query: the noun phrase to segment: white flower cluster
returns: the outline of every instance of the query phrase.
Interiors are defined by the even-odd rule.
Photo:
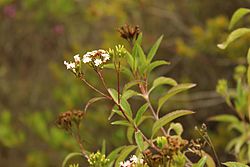
[[[139,159],[136,155],[132,155],[134,156],[131,156],[129,160],[122,162],[120,162],[120,167],[133,167],[140,164],[141,165],[145,164],[144,163],[144,160],[140,158]]]
[[[64,65],[65,65],[67,69],[71,70],[75,70],[77,64],[79,64],[81,60],[79,54],[78,54],[74,56],[74,61],[76,62],[70,62],[64,61]]]
[[[107,51],[100,49],[99,50],[95,50],[90,52],[87,52],[83,57],[83,63],[89,63],[97,67],[100,66],[105,63],[110,59],[110,56]]]
[[[87,53],[83,55],[83,56],[82,60],[79,54],[78,54],[74,56],[74,62],[70,62],[64,61],[64,64],[68,70],[72,70],[75,74],[76,72],[76,68],[80,66],[81,61],[86,64],[88,64],[92,66],[93,67],[102,67],[103,64],[107,62],[110,58],[110,56],[107,51],[100,49],[99,50],[95,50]]]

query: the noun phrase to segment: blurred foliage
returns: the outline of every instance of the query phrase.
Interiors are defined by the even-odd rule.
[[[15,130],[12,126],[12,116],[10,112],[6,111],[2,111],[0,117],[0,130],[1,128],[0,135],[0,145],[11,148],[16,147],[20,145],[24,142],[25,138],[25,134],[23,132]]]
[[[63,60],[76,52],[84,52],[82,48],[90,49],[94,46],[104,48],[122,42],[114,30],[124,23],[132,23],[140,25],[145,36],[144,45],[147,49],[159,35],[164,33],[165,39],[158,54],[158,58],[171,59],[172,65],[157,70],[155,75],[162,75],[169,74],[178,80],[186,80],[199,84],[195,91],[213,90],[218,79],[222,76],[232,81],[233,77],[231,74],[233,67],[240,62],[245,62],[244,56],[247,49],[243,43],[249,43],[249,36],[234,44],[226,51],[221,51],[216,48],[215,44],[226,38],[228,19],[237,8],[250,6],[249,2],[236,0],[226,1],[196,0],[188,1],[142,0],[131,1],[119,0],[114,1],[82,0],[0,0],[0,51],[0,97],[1,129],[7,129],[6,134],[8,138],[7,143],[12,142],[11,144],[6,144],[6,138],[0,137],[0,162],[6,166],[58,166],[65,154],[62,150],[72,150],[72,141],[64,142],[67,137],[56,129],[54,125],[55,117],[58,113],[74,107],[81,108],[92,94],[89,90],[82,87],[79,82],[69,77],[63,67]],[[88,132],[83,134],[94,150],[102,143],[102,139],[110,137],[111,126],[107,120],[109,113],[104,112],[103,105],[91,106],[91,112],[83,125]],[[215,109],[212,105],[203,102],[198,104],[186,100],[180,104],[195,108],[203,108],[197,118],[202,123],[208,116],[214,114],[210,111],[217,112],[225,107],[221,105]],[[112,137],[107,144],[111,148],[125,142],[126,135],[123,130],[112,127]],[[185,124],[191,126],[197,122],[196,120],[186,120]],[[11,121],[7,124],[5,118],[6,112],[10,114]],[[107,76],[109,81],[113,85],[113,76]],[[90,81],[95,84],[98,81],[92,77]],[[206,109],[199,106],[210,106]],[[87,70],[89,76],[94,75]],[[43,158],[44,162],[36,161]],[[58,154],[61,150],[64,155]],[[27,165],[23,160],[27,159]],[[223,156],[225,160],[228,156]]]
[[[249,141],[250,133],[250,126],[249,122],[250,118],[250,47],[247,54],[247,59],[246,57],[248,67],[247,68],[243,65],[236,66],[234,73],[234,79],[236,84],[236,88],[230,90],[227,80],[223,79],[218,81],[217,88],[217,92],[224,97],[227,104],[230,108],[234,110],[234,111],[237,116],[227,114],[215,116],[211,118],[211,120],[225,123],[229,124],[228,129],[231,133],[235,132],[235,136],[230,139],[228,143],[226,148],[228,152],[232,152],[236,157],[238,161],[246,164],[250,164],[250,145]],[[225,42],[217,45],[220,49],[226,49],[228,46],[239,38],[246,36],[250,34],[250,28],[239,28],[232,31],[228,36]],[[229,28],[232,29],[238,21],[248,13],[250,13],[250,9],[244,8],[239,8],[233,15],[230,21]]]

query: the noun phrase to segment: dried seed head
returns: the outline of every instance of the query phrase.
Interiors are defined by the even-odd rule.
[[[74,123],[78,126],[80,122],[83,118],[84,116],[84,112],[83,112],[79,110],[72,110],[74,111],[69,111],[61,113],[59,115],[56,122],[58,126],[59,127],[64,129],[68,131],[71,130],[73,123]]]
[[[125,25],[120,27],[119,29],[118,27],[118,31],[120,34],[120,36],[130,42],[137,39],[139,34],[140,34],[141,31],[140,30],[138,25],[134,26],[125,24]]]

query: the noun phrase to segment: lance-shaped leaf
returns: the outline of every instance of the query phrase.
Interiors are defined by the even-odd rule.
[[[121,107],[127,116],[131,119],[132,117],[132,111],[130,105],[127,100],[123,97],[121,97],[121,104],[120,102]]]
[[[121,72],[129,77],[133,76],[133,75],[130,70],[126,67],[122,66],[121,68]],[[107,64],[106,65],[105,63],[104,68],[109,69],[113,69],[114,71],[115,67],[113,63],[109,63]]]
[[[127,138],[130,144],[133,144],[133,138],[135,130],[133,127],[128,127],[127,130]]]
[[[116,103],[118,104],[118,93],[115,89],[111,88],[109,88],[108,91],[111,96],[115,102]]]
[[[145,150],[143,138],[141,131],[137,131],[136,133],[135,131],[135,140],[137,144],[137,145],[141,152]]]
[[[135,53],[137,53],[136,60],[138,65],[138,69],[141,74],[143,74],[143,73],[147,67],[148,66],[147,62],[146,57],[142,48],[139,44],[137,47],[136,47],[138,51]]]
[[[160,37],[155,43],[150,50],[147,57],[147,62],[150,63],[155,55],[163,38],[163,35],[161,36]]]
[[[119,125],[126,126],[130,127],[132,125],[125,120],[118,120],[120,121],[115,121],[110,124],[115,125]]]
[[[224,49],[231,43],[242,36],[248,33],[250,33],[250,28],[241,28],[237,29],[230,33],[228,37],[225,42],[224,42],[221,44],[216,45],[221,49]]]
[[[234,13],[230,21],[229,27],[230,31],[238,21],[247,14],[250,13],[250,9],[245,8],[241,8],[236,11]]]
[[[126,84],[125,85],[123,89],[123,92],[134,86],[138,85],[140,83],[146,82],[142,80],[134,80],[132,81],[131,81]]]
[[[132,70],[132,71],[136,70],[134,68],[134,61],[135,61],[133,56],[129,53],[130,52],[126,50],[126,54],[127,54],[126,58],[127,62],[130,66],[130,67]]]
[[[207,159],[206,155],[205,157],[202,157],[197,163],[192,165],[192,167],[204,167],[205,163],[206,164]]]
[[[171,64],[169,62],[162,60],[157,60],[159,61],[155,61],[151,63],[150,63],[146,69],[146,73],[148,74],[154,69],[157,67],[161,66],[162,65],[166,65]]]
[[[143,96],[143,95],[133,90],[128,90],[124,92],[122,96],[124,98],[127,100],[132,97],[135,96]]]
[[[138,124],[141,120],[143,115],[146,111],[147,110],[149,105],[148,104],[147,102],[146,104],[145,104],[139,108],[139,109],[136,114],[135,121],[136,125],[138,125]]]
[[[159,99],[157,112],[159,112],[164,103],[170,98],[175,95],[179,93],[194,87],[195,85],[196,87],[196,84],[186,83],[184,84],[179,84],[170,89],[164,96]]]
[[[120,146],[122,147],[119,147],[112,151],[107,157],[108,160],[109,158],[110,162],[109,167],[113,167],[114,162],[117,157],[118,157],[119,153],[122,149],[124,149],[125,146]]]
[[[228,167],[247,167],[249,166],[238,162],[227,162],[222,164]]]
[[[159,86],[162,85],[166,85],[164,84],[174,86],[178,85],[177,84],[177,83],[174,79],[167,77],[160,77],[156,79],[155,79],[153,83],[153,85],[149,91],[149,93]]]
[[[216,165],[213,158],[207,153],[205,151],[201,151],[202,158],[203,157],[207,157],[206,162],[207,167],[216,167]]]
[[[94,103],[100,100],[105,99],[107,98],[105,97],[95,97],[91,99],[90,99],[86,105],[84,111],[86,112],[89,106]]]
[[[158,130],[162,127],[169,123],[175,119],[185,115],[193,114],[195,112],[188,110],[177,110],[175,111],[174,111],[170,113],[169,113],[162,117],[153,124],[152,133],[152,138]]]
[[[138,66],[138,62],[139,64],[138,59],[139,59],[138,55],[139,57],[138,53],[139,49],[138,51],[138,46],[140,46],[142,42],[142,33],[140,33],[136,41],[135,42],[134,46],[132,50],[132,56],[134,59],[134,65],[133,65],[135,72]]]
[[[137,52],[138,56],[137,57],[139,58],[141,65],[145,64],[146,62],[146,57],[142,48],[140,45],[136,44],[138,46],[136,48],[139,50]]]
[[[126,158],[133,150],[137,148],[137,146],[133,145],[128,145],[130,146],[125,146],[122,150],[116,161],[115,165],[116,167],[120,166],[120,162],[123,162]]]
[[[232,115],[224,114],[216,116],[214,116],[209,118],[208,120],[211,121],[215,121],[229,123],[239,123],[239,119],[236,117]]]

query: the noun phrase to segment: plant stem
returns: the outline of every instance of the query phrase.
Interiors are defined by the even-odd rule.
[[[127,115],[126,114],[121,105],[121,104],[116,102],[115,99],[114,100],[110,94],[110,96],[112,101],[117,105],[119,109],[122,113],[125,119],[132,125],[136,132],[139,131],[141,130],[132,122],[131,121]],[[161,150],[155,146],[156,145],[152,142],[141,132],[142,136],[147,143],[158,152],[161,153]],[[104,78],[101,72],[100,71],[96,71],[98,74],[103,84],[103,85],[107,91],[109,93],[108,89],[104,80]]]
[[[145,100],[146,100],[153,115],[156,121],[160,119],[159,118],[154,109],[149,99],[148,94],[145,98]],[[161,127],[161,130],[165,136],[169,136],[168,135],[163,127]]]
[[[75,133],[71,132],[72,136],[74,137],[80,148],[81,152],[85,157],[86,158],[88,159],[88,155],[86,154],[86,150],[84,148],[81,142],[80,131],[79,125],[77,125],[77,131],[75,135],[73,134]]]
[[[208,134],[207,133],[206,131],[206,136],[209,142],[215,156],[216,160],[218,163],[219,167],[221,167],[221,165],[220,161],[216,152],[213,144]]]
[[[106,91],[108,92],[108,88],[107,87],[103,76],[100,70],[96,70],[97,73],[102,82],[103,85]],[[111,100],[112,98],[110,94]]]
[[[208,134],[207,133],[206,131],[204,136],[203,134],[202,134],[198,128],[197,130],[199,134],[208,144],[211,148],[215,157],[216,160],[219,167],[221,167],[221,164],[217,154],[211,140]]]
[[[118,103],[120,103],[120,60],[118,64],[117,75],[117,83],[118,97]]]
[[[92,85],[82,76],[79,77],[81,81],[82,81],[93,90],[105,97],[109,99],[111,99],[111,97],[105,94],[96,88]]]

